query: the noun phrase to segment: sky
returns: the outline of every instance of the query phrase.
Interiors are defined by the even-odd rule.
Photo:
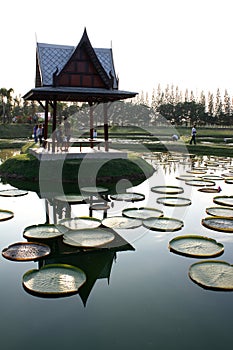
[[[173,85],[183,91],[187,89],[197,95],[202,91],[216,93],[218,87],[223,94],[226,89],[231,96],[233,95],[233,39],[232,0],[120,0],[116,1],[106,0],[67,0],[63,1],[45,0],[36,1],[30,0],[12,0],[1,3],[1,22],[0,88],[13,88],[16,95],[22,96],[35,86],[35,72],[36,42],[77,46],[85,28],[93,48],[107,48],[112,47],[116,73],[119,77],[119,89],[136,92],[146,91],[150,95],[160,84],[162,88]]]

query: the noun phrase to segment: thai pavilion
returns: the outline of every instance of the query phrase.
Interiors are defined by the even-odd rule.
[[[44,137],[47,141],[48,133],[48,112],[50,107],[53,118],[52,131],[56,131],[57,119],[57,101],[70,102],[87,102],[90,107],[90,139],[93,140],[93,109],[96,104],[103,103],[104,132],[105,151],[108,151],[108,117],[107,115],[108,103],[135,97],[137,93],[133,92],[123,91],[118,89],[119,82],[115,72],[112,49],[110,48],[93,48],[87,34],[86,28],[84,31],[82,37],[77,47],[71,46],[37,43],[36,54],[36,70],[35,87],[25,94],[23,97],[26,101],[36,101],[44,108],[45,114],[45,124]],[[55,149],[55,136],[53,136],[53,152]]]

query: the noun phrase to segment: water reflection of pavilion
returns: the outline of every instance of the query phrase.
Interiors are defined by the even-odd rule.
[[[106,244],[100,248],[93,248],[83,249],[85,248],[72,247],[63,243],[61,237],[51,241],[51,245],[52,251],[50,256],[38,262],[38,268],[50,264],[68,264],[79,268],[85,272],[87,279],[85,283],[80,288],[78,292],[83,302],[84,306],[86,305],[88,298],[95,284],[98,279],[107,279],[109,284],[113,262],[117,260],[117,253],[123,251],[135,251],[134,247],[113,230],[108,229],[114,232],[115,238],[112,242]]]

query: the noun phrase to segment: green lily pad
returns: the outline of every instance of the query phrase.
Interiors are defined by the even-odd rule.
[[[224,182],[228,184],[233,184],[233,178],[226,178]]]
[[[89,186],[91,187],[83,187],[80,189],[82,193],[89,194],[99,194],[103,193],[108,192],[108,189],[104,187],[97,187],[91,186],[93,187]]]
[[[26,238],[45,239],[48,239],[57,237],[61,236],[64,232],[64,228],[62,226],[51,224],[38,224],[40,225],[35,225],[29,226],[24,229],[23,236]]]
[[[101,220],[95,218],[89,217],[74,217],[76,218],[63,219],[58,223],[66,227],[67,229],[72,230],[79,230],[96,228],[100,226],[101,224]]]
[[[8,210],[0,209],[0,221],[5,221],[13,218],[14,217],[14,213],[13,212]]]
[[[88,198],[81,195],[73,195],[69,194],[71,195],[63,195],[57,196],[53,199],[57,200],[55,201],[66,202],[70,204],[79,204],[84,202],[86,201],[84,200]]]
[[[208,171],[205,170],[193,169],[191,170],[187,170],[187,173],[194,174],[204,174]]]
[[[19,242],[13,244],[2,250],[2,256],[7,259],[15,261],[30,261],[45,257],[45,256],[49,255],[51,251],[50,247],[46,245],[41,243],[27,242]]]
[[[220,205],[229,206],[233,206],[233,196],[217,196],[213,198],[213,202]]]
[[[210,216],[212,217],[207,217],[203,219],[202,220],[202,225],[208,228],[213,230],[220,231],[224,232],[231,233],[233,232],[233,218],[218,216],[214,216],[216,217]]]
[[[52,265],[47,265],[38,270],[34,269],[27,272],[23,275],[23,286],[31,292],[42,295],[49,296],[49,295],[56,296],[77,293],[79,289],[86,281],[86,276],[84,272],[80,269],[76,267],[70,265],[62,264],[50,264]]]
[[[10,189],[6,190],[1,190],[0,192],[0,196],[9,197],[14,197],[23,196],[27,194],[28,194],[28,192],[23,190],[17,189]]]
[[[228,263],[224,261],[209,260],[207,261],[203,261],[192,264],[189,269],[189,277],[196,283],[201,286],[205,288],[214,290],[231,291],[233,290],[233,266]]]
[[[216,240],[207,237],[195,235],[187,235],[181,236],[176,237],[169,242],[169,249],[173,252],[181,255],[193,257],[202,258],[206,257],[206,258],[218,256],[222,254],[224,250],[224,246],[220,243],[217,243]]]
[[[196,179],[196,176],[194,175],[189,175],[183,174],[185,175],[180,175],[175,178],[179,180],[186,181]]]
[[[115,236],[113,233],[108,231],[108,230],[101,228],[97,228],[93,229],[87,229],[80,231],[69,231],[63,235],[63,242],[69,245],[79,247],[96,247],[104,245],[114,240]]]
[[[221,176],[215,175],[205,175],[201,177],[203,178],[202,179],[206,180],[210,180],[215,181],[216,179],[216,181],[220,180],[224,180],[225,179]]]
[[[212,207],[206,208],[206,213],[209,215],[215,216],[228,217],[233,218],[233,208],[227,207],[215,206],[217,207]]]
[[[122,215],[129,218],[138,219],[144,219],[152,217],[159,217],[163,216],[163,211],[153,208],[142,207],[140,208],[127,208],[122,211]]]
[[[184,192],[184,189],[182,187],[174,186],[155,186],[151,188],[151,191],[156,193],[169,194],[179,194]]]
[[[187,198],[179,197],[161,197],[157,198],[157,203],[162,204],[166,206],[186,206],[191,205],[191,200]]]
[[[136,228],[142,225],[142,221],[139,219],[135,219],[122,216],[117,216],[115,217],[109,217],[102,220],[102,224],[107,227],[115,229],[131,229]]]
[[[215,184],[215,182],[210,180],[198,179],[192,179],[194,180],[189,180],[185,182],[187,185],[196,186],[201,186],[199,187],[206,186],[214,186]]]
[[[203,188],[198,189],[198,191],[208,193],[219,193],[220,192],[218,188],[203,187]]]
[[[183,221],[177,219],[166,217],[161,217],[157,218],[150,218],[143,220],[143,226],[151,230],[160,231],[171,231],[171,232],[179,230],[183,227],[184,224]]]
[[[138,193],[132,193],[129,192],[125,193],[121,193],[109,196],[113,200],[120,201],[133,202],[140,201],[145,199],[145,195]]]

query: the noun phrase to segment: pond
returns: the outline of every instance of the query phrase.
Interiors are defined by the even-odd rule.
[[[201,159],[194,163],[186,159],[173,158],[165,160],[154,155],[147,160],[155,166],[156,170],[152,177],[139,185],[128,189],[127,192],[144,194],[144,200],[132,202],[111,199],[109,195],[107,218],[121,216],[123,209],[148,207],[162,210],[164,217],[175,218],[183,222],[183,226],[176,231],[155,231],[141,225],[132,229],[114,228],[120,243],[112,249],[71,253],[60,248],[60,254],[56,254],[54,246],[52,256],[39,261],[12,261],[1,256],[0,266],[1,342],[3,349],[12,350],[19,348],[26,350],[53,349],[102,349],[161,349],[170,350],[203,349],[207,350],[228,349],[233,339],[232,330],[233,292],[218,291],[206,289],[193,282],[188,274],[189,266],[203,259],[173,254],[168,247],[169,242],[174,238],[181,235],[199,235],[212,238],[224,245],[224,252],[220,257],[212,258],[233,264],[233,234],[209,229],[202,225],[202,219],[207,217],[206,208],[214,206],[213,197],[220,195],[232,195],[232,184],[226,182],[223,174],[230,176],[231,159]],[[11,244],[28,241],[22,236],[25,228],[34,225],[57,222],[67,213],[67,207],[61,208],[56,207],[51,199],[41,198],[35,192],[29,191],[26,195],[15,197],[0,197],[0,208],[15,213],[12,219],[0,222],[1,232],[0,246],[2,251]],[[54,262],[63,262],[80,267],[88,274],[88,287],[76,294],[54,298],[31,293],[23,287],[22,280],[26,272]],[[205,175],[216,176],[213,188],[221,187],[221,193],[207,193],[199,191],[199,186],[189,185],[182,179],[183,175],[203,176],[202,170],[199,175],[192,172],[192,165],[206,169]],[[177,196],[191,199],[191,205],[181,206],[165,205],[156,201],[165,195],[150,189],[158,186],[181,187],[184,191]],[[72,217],[89,216],[89,204],[74,204],[69,207]],[[103,211],[93,210],[92,216],[102,221],[104,216]],[[9,184],[0,182],[0,190],[7,190],[13,187]]]

